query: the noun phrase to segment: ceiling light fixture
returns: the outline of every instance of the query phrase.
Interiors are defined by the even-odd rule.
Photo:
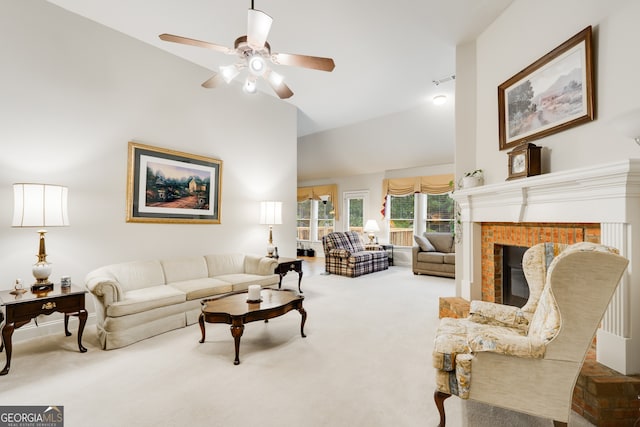
[[[433,104],[437,106],[438,106],[442,105],[446,103],[447,99],[446,95],[438,95],[433,98]]]
[[[249,70],[253,75],[258,76],[262,76],[265,72],[266,68],[266,64],[264,58],[258,55],[254,54],[249,57],[248,62]]]
[[[244,84],[243,89],[246,93],[250,94],[254,94],[257,90],[257,86],[255,78],[252,78],[252,76],[248,76]]]

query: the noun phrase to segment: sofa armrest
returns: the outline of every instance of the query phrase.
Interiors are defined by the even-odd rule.
[[[476,323],[514,328],[526,332],[528,329],[531,315],[523,311],[518,307],[483,301],[471,301],[469,320]]]
[[[255,255],[251,254],[247,254],[245,257],[244,268],[245,266],[245,273],[249,274],[264,275],[264,276],[274,274],[275,270],[278,265],[277,259],[264,256]]]
[[[329,256],[339,258],[348,258],[351,256],[351,252],[349,250],[343,249],[331,249],[328,254]]]
[[[115,302],[121,301],[123,299],[124,293],[119,283],[111,278],[103,277],[94,277],[86,280],[86,288],[99,300],[100,300],[104,307],[107,307]]]

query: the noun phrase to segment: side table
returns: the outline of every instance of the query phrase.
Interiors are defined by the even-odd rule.
[[[71,336],[68,327],[69,316],[77,316],[79,321],[77,341],[80,353],[88,351],[82,344],[82,336],[87,318],[87,312],[85,308],[85,296],[86,290],[75,286],[63,289],[57,283],[52,291],[39,293],[35,293],[28,291],[15,294],[10,291],[0,291],[0,305],[5,307],[5,323],[2,329],[2,345],[0,345],[0,352],[4,347],[6,351],[6,364],[0,375],[7,375],[10,369],[12,352],[12,337],[14,330],[28,323],[39,315],[49,315],[54,312],[64,313],[65,336]]]
[[[301,289],[301,282],[303,274],[302,265],[302,259],[284,258],[277,258],[278,264],[275,270],[275,274],[279,274],[280,278],[278,288],[279,289],[281,288],[282,280],[285,275],[290,271],[296,271],[299,277],[298,280],[298,289],[300,293],[304,293]]]

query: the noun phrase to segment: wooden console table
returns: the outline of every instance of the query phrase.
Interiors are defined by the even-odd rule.
[[[52,291],[39,293],[34,293],[28,290],[24,293],[14,294],[10,291],[0,291],[0,305],[5,307],[5,323],[2,329],[2,342],[0,350],[6,349],[6,364],[0,375],[7,375],[10,369],[12,352],[12,337],[14,330],[28,323],[39,315],[49,315],[54,312],[64,313],[65,336],[71,336],[68,327],[69,316],[77,316],[79,321],[77,341],[80,352],[84,353],[88,350],[82,345],[82,336],[87,318],[87,312],[85,308],[85,296],[86,290],[75,286],[68,288],[62,288],[57,283]]]

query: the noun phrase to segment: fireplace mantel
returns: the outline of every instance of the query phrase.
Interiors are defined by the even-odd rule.
[[[631,302],[640,302],[640,255],[640,159],[630,159],[621,161],[532,177],[466,189],[457,190],[452,196],[460,207],[461,219],[460,240],[457,252],[456,275],[457,295],[470,300],[481,298],[481,286],[480,233],[481,223],[599,223],[601,231],[601,243],[618,248],[621,254],[630,260],[629,267],[610,305],[598,335],[597,357],[599,362],[627,375],[640,373],[640,304]]]

